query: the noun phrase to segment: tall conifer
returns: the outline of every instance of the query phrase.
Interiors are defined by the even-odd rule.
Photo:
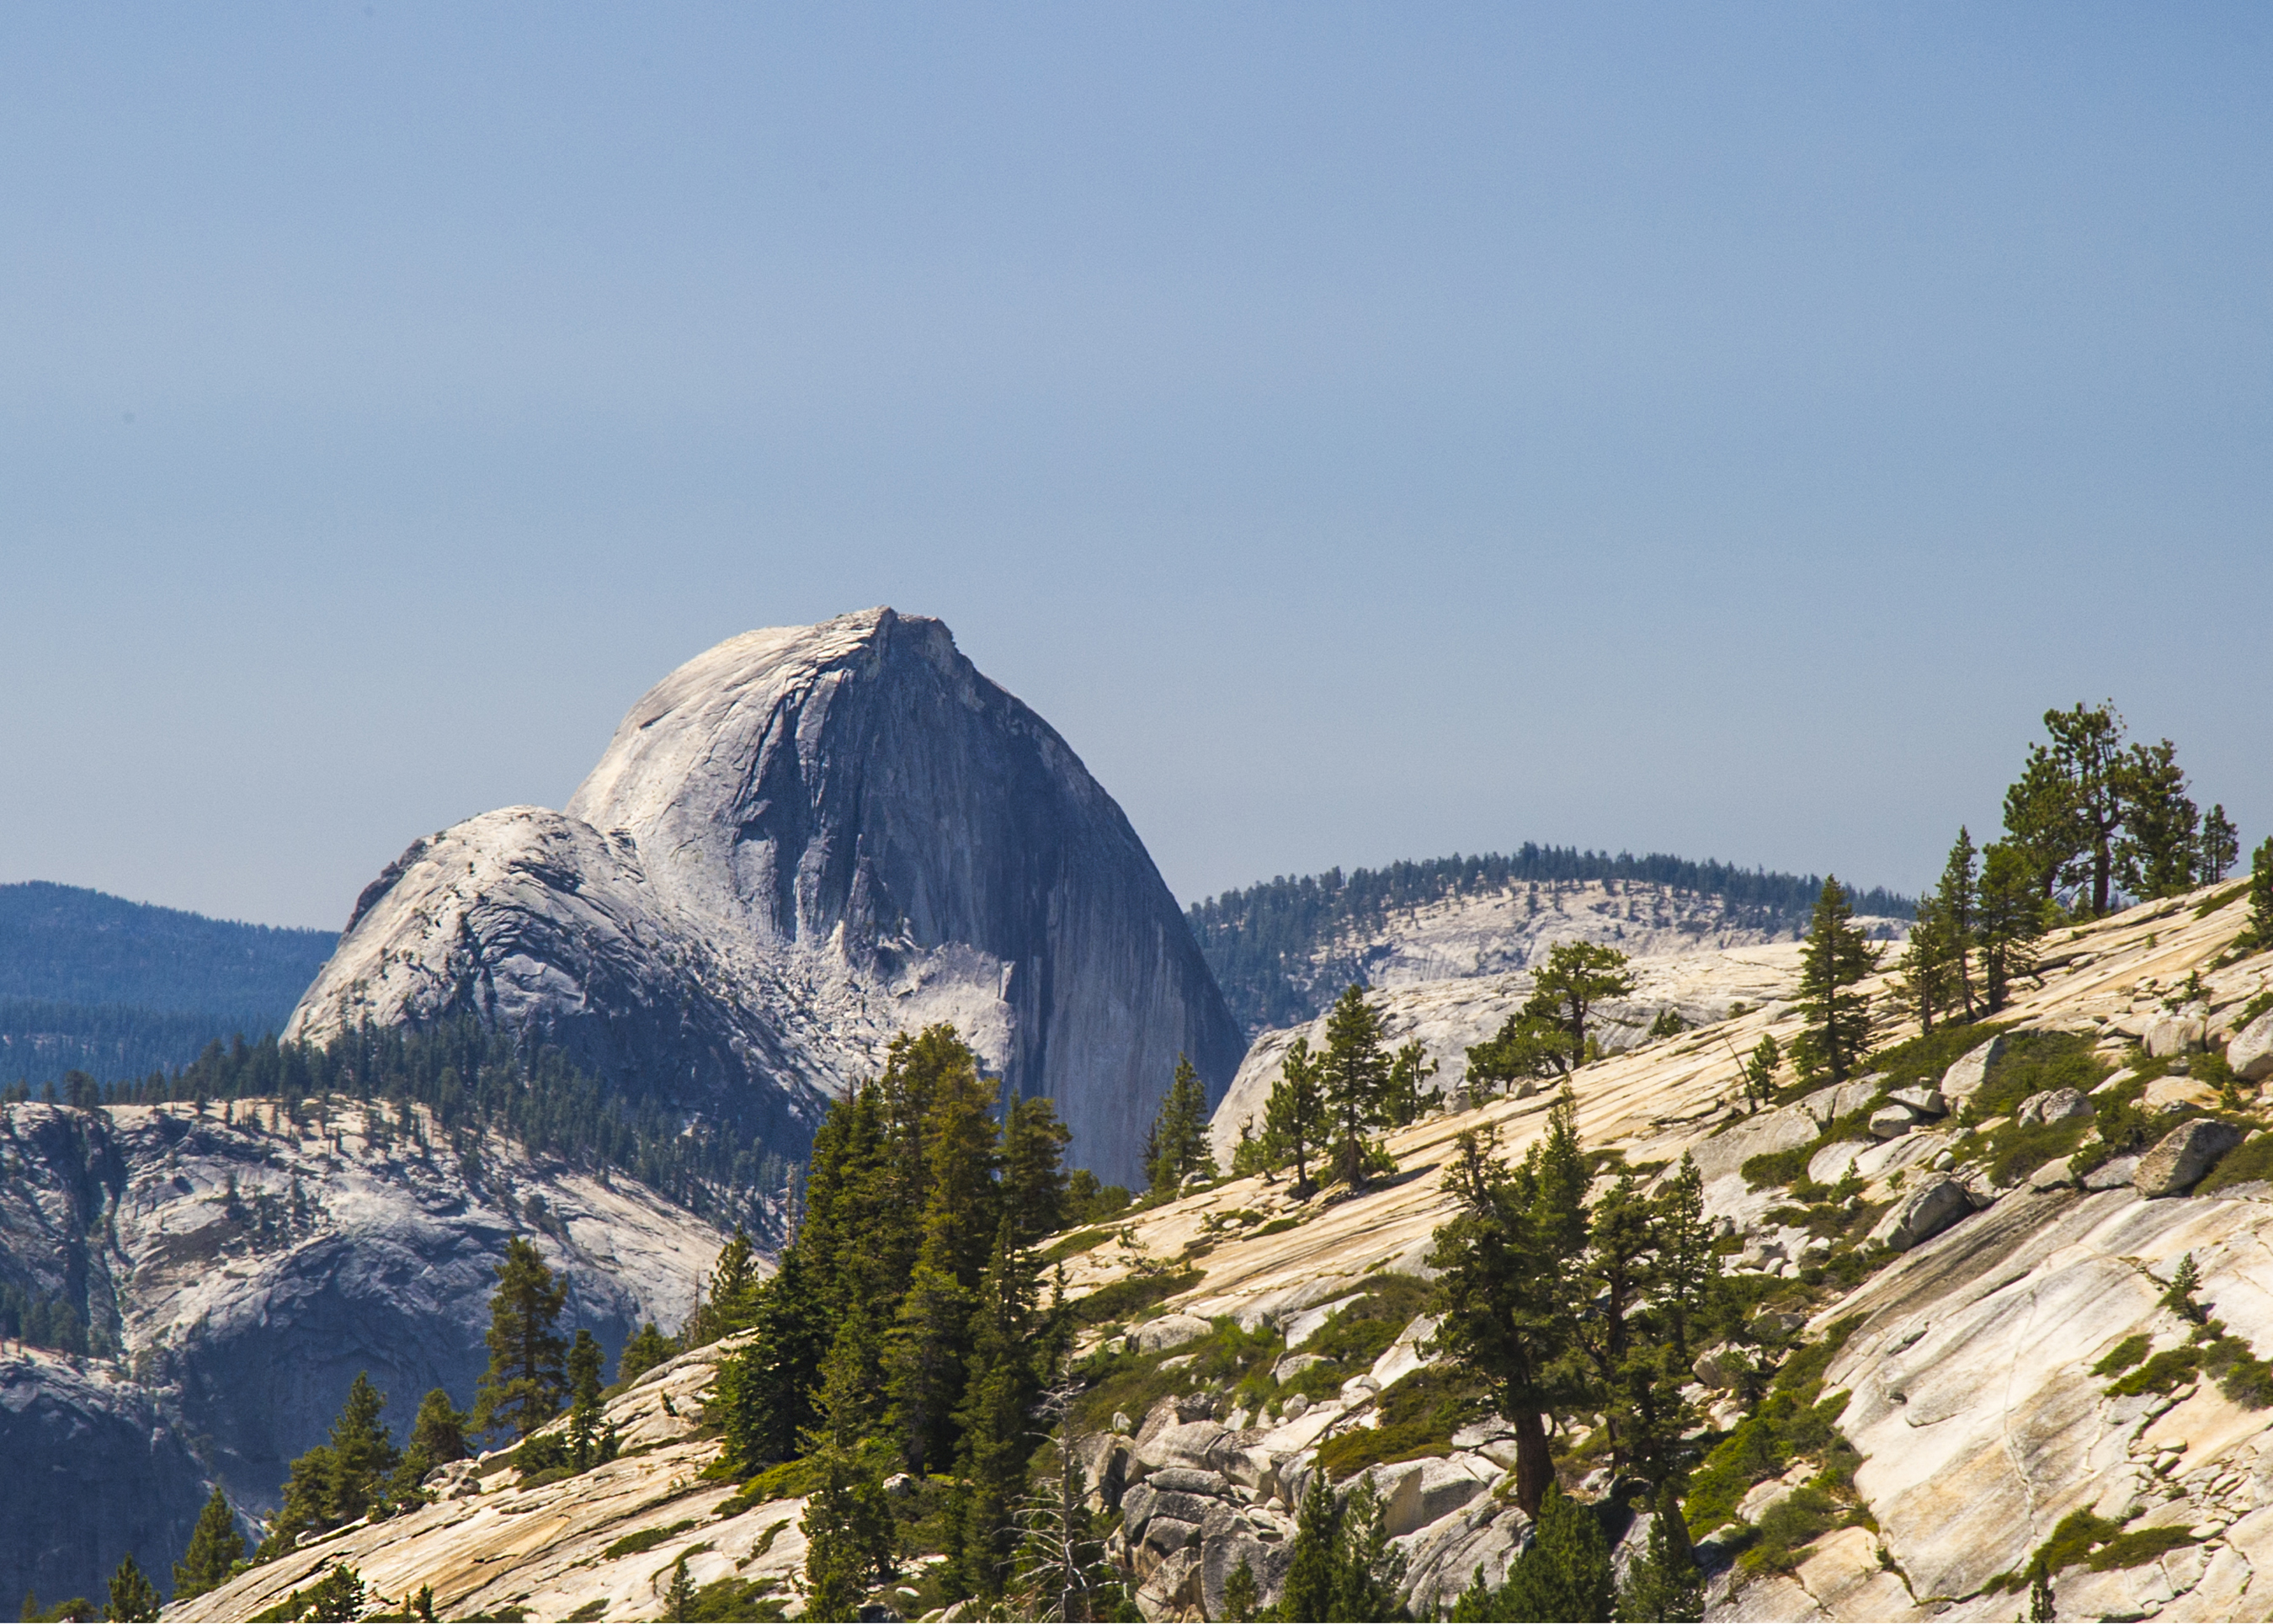
[[[1870,1030],[1869,1003],[1857,984],[1877,968],[1877,954],[1853,920],[1853,911],[1843,888],[1834,876],[1827,879],[1818,899],[1802,956],[1797,1004],[1807,1024],[1792,1048],[1803,1076],[1835,1084],[1847,1081],[1867,1050]]]
[[[509,1237],[505,1259],[495,1267],[499,1283],[491,1300],[491,1322],[485,1339],[491,1360],[476,1393],[472,1425],[479,1431],[510,1430],[524,1439],[559,1412],[567,1383],[562,1363],[566,1345],[555,1327],[566,1298],[567,1282],[556,1278],[533,1244],[520,1236]]]
[[[203,1594],[227,1582],[236,1564],[244,1558],[245,1542],[237,1530],[236,1517],[217,1485],[206,1504],[194,1528],[187,1551],[174,1568],[174,1600],[180,1601]]]

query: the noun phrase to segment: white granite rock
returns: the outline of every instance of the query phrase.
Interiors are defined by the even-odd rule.
[[[1984,1083],[1987,1069],[2005,1051],[2005,1034],[1999,1034],[1990,1041],[1969,1050],[1947,1068],[1939,1085],[1940,1091],[1954,1107],[1960,1107]]]
[[[2268,1010],[2244,1026],[2230,1042],[2224,1058],[2236,1075],[2246,1080],[2259,1081],[2273,1075],[2273,1010]]]

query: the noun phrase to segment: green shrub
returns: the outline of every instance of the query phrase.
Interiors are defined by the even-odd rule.
[[[2093,1374],[2104,1377],[2115,1376],[2138,1364],[2146,1357],[2151,1345],[2150,1338],[2146,1334],[2137,1334],[2123,1340],[2091,1368]]]
[[[1960,1119],[1969,1125],[2011,1113],[2031,1094],[2067,1086],[2088,1094],[2105,1079],[2110,1068],[2095,1056],[2091,1039],[2078,1034],[2029,1031],[2010,1034],[2004,1051],[1991,1066],[1983,1085],[1968,1101]]]
[[[1093,1227],[1076,1230],[1063,1236],[1043,1251],[1040,1255],[1044,1261],[1058,1261],[1089,1251],[1112,1238],[1115,1231],[1108,1227]]]
[[[1373,1465],[1450,1454],[1452,1435],[1461,1425],[1489,1410],[1488,1387],[1474,1376],[1438,1365],[1418,1370],[1393,1384],[1380,1395],[1378,1425],[1339,1433],[1320,1447],[1317,1461],[1331,1482],[1339,1482]]]
[[[604,1550],[601,1560],[611,1560],[650,1550],[667,1540],[696,1526],[694,1520],[688,1519],[667,1526],[640,1530],[618,1539]]]
[[[2089,1556],[2089,1565],[2094,1572],[2141,1566],[2157,1560],[2166,1552],[2201,1542],[2182,1527],[2158,1527],[2118,1534]]]
[[[777,1584],[777,1580],[746,1581],[729,1576],[701,1586],[695,1592],[694,1605],[684,1613],[685,1618],[710,1624],[774,1624],[786,1616],[783,1603],[764,1598]]]
[[[2135,1395],[2149,1392],[2166,1394],[2197,1377],[2202,1360],[2202,1350],[2197,1345],[2190,1343],[2154,1355],[2137,1368],[2111,1385],[2106,1390],[2111,1396]]]
[[[1736,1505],[1753,1485],[1782,1474],[1796,1458],[1811,1457],[1822,1461],[1826,1472],[1816,1481],[1835,1486],[1849,1484],[1859,1457],[1836,1430],[1835,1423],[1849,1400],[1845,1392],[1823,1396],[1824,1372],[1860,1322],[1857,1316],[1835,1324],[1824,1338],[1795,1352],[1776,1375],[1762,1402],[1707,1457],[1691,1480],[1683,1511],[1690,1527],[1698,1536],[1736,1520]]]
[[[1825,1489],[1812,1482],[1804,1485],[1765,1512],[1758,1526],[1755,1541],[1738,1559],[1744,1570],[1787,1572],[1797,1566],[1800,1550],[1842,1521],[1844,1509]]]
[[[1936,1083],[1952,1063],[2010,1027],[2006,1022],[1945,1026],[1932,1034],[1917,1037],[1872,1056],[1864,1067],[1865,1073],[1886,1072],[1886,1089]]]
[[[1290,1214],[1272,1220],[1260,1227],[1255,1233],[1257,1237],[1275,1235],[1287,1232],[1299,1227],[1303,1222],[1302,1215]]]
[[[1131,1318],[1145,1310],[1198,1284],[1202,1277],[1197,1270],[1186,1269],[1182,1271],[1135,1274],[1107,1285],[1071,1304],[1072,1318],[1078,1326],[1093,1326]]]

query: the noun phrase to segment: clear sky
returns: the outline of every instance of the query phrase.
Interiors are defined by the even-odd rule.
[[[638,693],[723,636],[881,603],[944,617],[977,664],[1054,721],[1127,810],[1184,899],[1271,875],[1543,841],[1679,853],[1917,887],[1962,819],[1984,830],[2044,706],[2110,695],[2257,839],[2272,825],[2273,13],[2260,6],[1129,6],[373,4],[0,7],[0,880],[49,878],[244,919],[337,927],[361,886],[414,836],[502,803],[561,804]]]

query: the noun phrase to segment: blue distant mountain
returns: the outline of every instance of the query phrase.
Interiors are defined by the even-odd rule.
[[[337,941],[331,932],[244,924],[119,898],[89,889],[34,882],[0,886],[0,1082],[48,1083],[77,1068],[109,1081],[187,1064],[206,1042],[278,1029]]]

